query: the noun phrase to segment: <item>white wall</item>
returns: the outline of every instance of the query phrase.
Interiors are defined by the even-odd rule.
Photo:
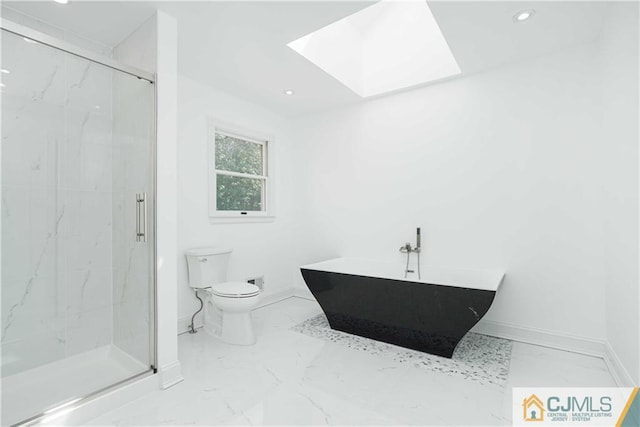
[[[296,122],[298,176],[305,179],[298,202],[305,206],[313,249],[306,256],[318,260],[338,255],[380,258],[403,261],[397,249],[406,241],[415,242],[415,226],[422,226],[424,264],[476,268],[503,268],[508,274],[486,319],[526,328],[534,328],[598,340],[604,339],[601,179],[600,103],[597,45],[587,46],[440,84],[301,119]]]
[[[234,248],[230,258],[228,280],[242,280],[262,274],[265,279],[263,298],[291,288],[294,275],[299,265],[297,261],[300,251],[304,249],[305,242],[295,238],[297,222],[301,220],[292,182],[299,178],[293,175],[293,141],[290,136],[290,124],[288,120],[253,104],[181,76],[179,82],[178,203],[178,296],[180,328],[185,331],[191,316],[200,306],[188,284],[188,275],[184,252],[188,248],[203,246],[226,246]],[[244,128],[275,136],[273,169],[275,173],[274,201],[276,218],[273,222],[220,224],[210,223],[208,215],[207,150],[207,116]],[[202,324],[201,315],[195,323]]]
[[[615,7],[602,41],[466,77],[290,121],[250,103],[183,77],[179,79],[179,183],[178,294],[180,327],[183,331],[198,305],[188,285],[184,249],[211,244],[233,246],[229,278],[241,280],[254,275],[265,274],[267,292],[273,294],[292,285],[304,289],[297,267],[302,264],[338,256],[358,256],[403,261],[397,249],[406,241],[414,242],[417,225],[423,229],[423,263],[472,268],[503,268],[508,275],[485,322],[552,337],[556,344],[585,342],[585,351],[599,352],[607,340],[632,382],[638,380],[638,316],[638,99],[622,95],[637,92],[637,17],[622,7]],[[210,224],[207,215],[206,116],[277,136],[277,219],[274,223]],[[635,50],[636,58],[624,53]]]
[[[177,100],[177,60],[177,22],[173,17],[159,10],[154,17],[129,36],[117,52],[119,60],[131,65],[156,74],[156,114],[157,118],[156,155],[156,261],[157,265],[156,282],[156,311],[157,363],[160,376],[161,387],[167,388],[183,380],[177,352],[177,297],[178,287],[176,258],[177,238]],[[149,229],[153,228],[151,223]]]
[[[639,255],[638,247],[639,219],[638,198],[640,189],[638,183],[639,154],[638,145],[640,138],[638,127],[640,114],[639,108],[638,23],[638,4],[634,2],[614,4],[603,32],[602,41],[604,134],[601,143],[606,151],[604,204],[605,209],[606,317],[606,336],[611,348],[627,372],[621,374],[628,383],[640,384],[640,333],[639,304],[640,300],[638,267]]]
[[[32,29],[55,38],[59,40],[63,40],[77,47],[109,57],[112,55],[112,47],[90,39],[69,30],[65,28],[54,25],[48,22],[31,16],[7,6],[5,1],[0,7],[0,15],[5,19]]]
[[[157,197],[156,204],[157,208],[156,217],[157,243],[156,247],[157,265],[157,350],[158,368],[161,375],[161,383],[163,388],[169,387],[183,380],[177,349],[177,297],[179,284],[176,259],[176,252],[178,241],[178,220],[177,215],[179,202],[177,193],[178,177],[177,155],[178,147],[178,29],[175,18],[159,10],[157,16],[156,64],[157,76],[156,88],[157,98],[157,166],[156,173]]]
[[[157,59],[157,49],[156,45],[157,35],[157,18],[155,15],[150,18],[118,44],[113,50],[113,58],[122,63],[152,73],[156,73]]]

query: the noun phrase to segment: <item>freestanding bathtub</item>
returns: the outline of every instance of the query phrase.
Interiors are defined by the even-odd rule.
[[[421,280],[404,278],[403,265],[355,258],[338,258],[301,267],[301,272],[308,287],[320,305],[333,329],[417,350],[450,358],[462,337],[486,314],[503,279],[505,273],[494,270],[480,270],[423,268]]]

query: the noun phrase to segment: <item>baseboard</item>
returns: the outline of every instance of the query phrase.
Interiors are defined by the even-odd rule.
[[[302,288],[297,287],[293,288],[293,296],[300,298],[316,301],[315,298],[308,288]]]
[[[520,342],[602,358],[618,386],[628,387],[635,386],[633,380],[613,349],[608,342],[542,329],[526,327],[488,320],[482,320],[471,330],[474,332]],[[296,297],[316,301],[309,290],[305,288],[293,287],[265,296],[256,308],[263,307],[291,297]],[[191,320],[190,316],[178,319],[178,329],[179,333],[187,332]],[[202,327],[202,317],[196,319],[196,327]]]
[[[294,288],[289,288],[270,294],[264,295],[260,300],[259,304],[254,308],[256,309],[264,307],[286,299],[294,296]]]
[[[163,390],[171,387],[183,381],[184,379],[181,372],[181,366],[180,362],[176,360],[176,361],[168,365],[163,366],[158,369],[160,376],[160,386]]]
[[[474,332],[525,343],[541,346],[602,358],[618,387],[632,387],[637,386],[630,375],[609,343],[605,341],[600,341],[587,338],[540,329],[524,327],[486,320],[480,322],[471,330]]]
[[[639,384],[635,384],[631,376],[622,363],[611,345],[607,341],[605,344],[604,361],[608,368],[616,383],[620,387],[635,387]]]
[[[597,357],[604,358],[605,352],[605,342],[583,337],[541,329],[525,327],[488,320],[481,320],[471,331],[487,335],[552,348]]]
[[[264,295],[260,300],[258,304],[255,308],[256,309],[275,303],[294,296],[294,288],[288,288],[277,292]],[[190,328],[191,320],[191,316],[185,316],[178,319],[177,324],[177,329],[178,335],[188,332]],[[204,319],[201,311],[196,317],[194,321],[194,326],[198,329],[203,327],[204,323]]]
[[[185,316],[177,319],[177,330],[178,336],[189,331],[191,322],[191,316]],[[195,324],[196,329],[203,327],[203,315],[201,311],[196,317],[194,321],[194,326]]]

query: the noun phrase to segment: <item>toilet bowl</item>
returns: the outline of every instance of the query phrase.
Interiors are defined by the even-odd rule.
[[[239,345],[251,345],[255,343],[256,339],[253,331],[251,315],[251,311],[259,301],[259,287],[243,282],[225,282],[206,289],[207,298],[219,311],[217,316],[213,315],[209,317],[209,322],[205,321],[205,331],[227,343]]]
[[[232,249],[210,248],[196,248],[186,252],[189,274],[189,284],[204,301],[204,330],[210,335],[230,344],[243,345],[251,345],[257,341],[253,330],[251,316],[251,309],[255,308],[260,299],[260,288],[250,283],[234,281],[226,281],[227,262]]]

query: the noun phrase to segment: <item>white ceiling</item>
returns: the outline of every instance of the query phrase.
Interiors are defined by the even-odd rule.
[[[179,35],[179,72],[185,76],[228,92],[286,115],[298,115],[362,101],[360,97],[285,45],[289,42],[375,3],[355,1],[317,1],[255,2],[233,1],[226,2],[156,1],[145,2],[129,1],[112,2],[71,0],[68,5],[60,5],[52,1],[16,2],[3,1],[4,5],[110,46],[115,45],[153,14],[156,9],[161,9],[177,18]],[[509,63],[561,50],[597,39],[608,9],[606,2],[502,1],[430,1],[429,5],[462,71],[462,76],[478,72]],[[536,14],[530,21],[514,23],[512,17],[518,10],[536,8]],[[285,96],[282,90],[291,88],[296,91],[294,96]]]
[[[428,5],[424,0],[399,1],[383,0],[292,42],[288,46],[350,88],[359,95],[366,98],[406,89],[459,74],[460,70]]]

